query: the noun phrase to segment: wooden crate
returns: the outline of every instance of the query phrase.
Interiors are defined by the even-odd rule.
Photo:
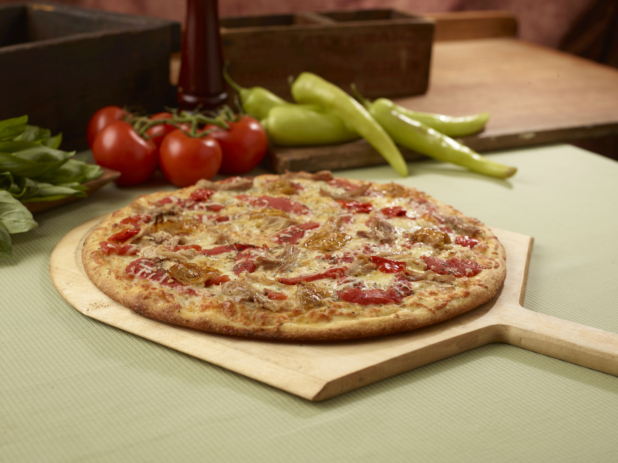
[[[430,20],[390,9],[373,10],[341,11],[322,13],[301,13],[285,15],[225,18],[221,19],[221,29],[224,57],[230,64],[230,74],[242,87],[263,86],[285,98],[290,98],[288,78],[306,71],[315,73],[345,89],[353,82],[366,97],[390,97],[420,95],[426,92],[428,87],[434,24]]]
[[[169,54],[180,49],[180,23],[158,19],[119,14],[49,3],[26,3],[0,6],[0,119],[28,114],[31,123],[64,134],[64,149],[82,149],[87,147],[85,137],[88,120],[95,111],[104,105],[135,106],[151,112],[161,109],[173,94],[169,82]]]

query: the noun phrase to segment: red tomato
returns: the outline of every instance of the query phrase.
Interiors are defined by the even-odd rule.
[[[256,119],[248,116],[242,116],[238,122],[231,122],[229,130],[215,130],[210,135],[220,143],[223,155],[220,171],[227,174],[231,174],[235,175],[247,173],[256,167],[264,157],[267,151],[268,145],[268,140],[266,132]]]
[[[157,147],[160,147],[161,144],[166,135],[178,129],[174,125],[168,124],[160,124],[153,127],[146,131],[146,134],[149,139],[154,142]],[[161,112],[150,116],[150,120],[172,119],[173,115],[169,112]],[[188,131],[191,127],[186,124],[178,124],[183,128]]]
[[[96,136],[106,127],[117,120],[122,120],[128,113],[123,109],[117,106],[107,106],[100,109],[93,115],[89,121],[87,129],[87,141],[90,148],[93,146]]]
[[[159,160],[163,173],[172,184],[179,187],[191,186],[201,179],[210,179],[218,172],[222,158],[222,152],[218,142],[209,136],[199,137],[191,137],[178,129],[166,136],[159,150]]]
[[[97,164],[120,172],[121,176],[116,181],[117,186],[130,186],[144,182],[152,177],[158,167],[157,148],[152,141],[141,138],[129,123],[122,121],[115,121],[102,130],[95,139],[92,149],[93,156]]]

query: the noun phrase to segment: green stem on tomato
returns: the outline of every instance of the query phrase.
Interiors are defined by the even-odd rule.
[[[153,137],[146,136],[146,132],[153,127],[157,125],[168,124],[172,125],[173,124],[172,120],[166,119],[159,119],[157,120],[149,120],[149,122],[145,122],[144,124],[140,126],[134,125],[134,129],[135,129],[139,136],[147,140]]]
[[[214,118],[210,118],[205,116],[202,114],[197,114],[195,117],[199,122],[206,125],[207,124],[211,124],[226,130],[229,129],[229,126],[225,120],[219,117]]]

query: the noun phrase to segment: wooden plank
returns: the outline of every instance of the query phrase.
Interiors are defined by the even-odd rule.
[[[516,17],[510,11],[459,11],[453,12],[428,13],[422,16],[434,23],[434,41],[463,40],[498,37],[513,37],[517,35],[518,26]],[[293,24],[301,25],[308,24],[337,24],[334,18],[349,20],[362,15],[363,11],[325,13],[299,12],[292,15],[282,15],[247,17],[229,18],[222,18],[224,26],[222,32],[225,36],[229,28],[256,28],[260,27]],[[177,85],[180,62],[180,53],[172,55],[170,80],[173,85]],[[405,18],[406,13],[399,12],[395,10],[383,10],[390,11],[391,20]],[[373,14],[375,16],[379,10],[368,10],[365,16]],[[407,14],[408,18],[413,16]]]
[[[502,230],[494,230],[507,251],[507,278],[499,295],[483,306],[446,322],[411,332],[367,339],[325,343],[276,343],[211,334],[165,324],[140,316],[112,300],[99,291],[86,276],[81,259],[81,251],[85,237],[100,222],[100,218],[85,223],[69,233],[58,244],[50,257],[50,271],[53,283],[63,297],[81,313],[108,324],[310,400],[324,400],[397,374],[493,342],[505,342],[618,376],[618,335],[560,320],[523,309],[520,305],[523,301],[533,238]]]
[[[443,12],[426,14],[425,17],[434,21],[435,26],[434,41],[466,40],[487,38],[508,37],[517,37],[518,27],[517,19],[514,14],[508,11],[458,11],[456,12]]]
[[[483,133],[462,139],[465,144],[480,152],[618,135],[618,70],[554,50],[509,38],[438,42],[434,44],[430,88],[425,95],[396,99],[402,106],[419,111],[445,114],[457,116],[487,111],[491,113],[491,117]],[[359,141],[338,146],[285,148],[272,146],[270,158],[275,172],[289,170],[319,170],[323,168],[340,169],[373,165],[384,162],[366,142]],[[404,152],[406,159],[413,159],[416,154]]]
[[[288,79],[305,71],[313,72],[346,89],[353,83],[368,97],[387,96],[391,97],[422,94],[427,90],[434,25],[424,18],[386,9],[337,12],[231,18],[221,18],[221,35],[225,60],[229,63],[232,77],[245,87],[262,86],[285,98],[291,98]]]

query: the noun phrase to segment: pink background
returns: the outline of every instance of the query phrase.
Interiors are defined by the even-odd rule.
[[[219,0],[220,17],[273,14],[283,14],[301,11],[324,11],[346,9],[391,8],[418,14],[448,11],[477,10],[509,10],[517,16],[519,24],[519,35],[521,39],[547,46],[557,48],[561,40],[581,13],[591,4],[593,0],[394,0],[387,1],[372,0]],[[56,0],[56,2],[82,6],[123,13],[139,14],[171,19],[184,22],[186,0]],[[20,0],[0,0],[0,3],[16,3]]]

